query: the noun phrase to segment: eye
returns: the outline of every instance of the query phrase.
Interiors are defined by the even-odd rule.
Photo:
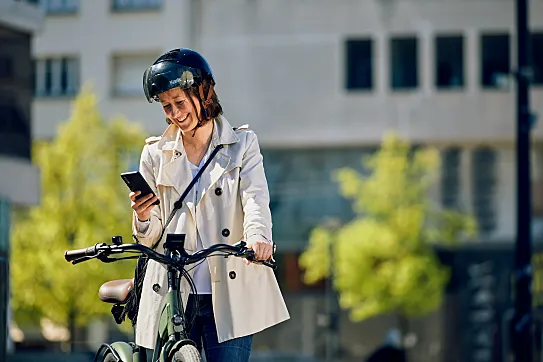
[[[179,106],[183,105],[184,101],[185,100],[180,100],[182,101],[178,101],[176,102],[178,106]]]
[[[163,105],[163,109],[166,110],[170,110],[171,109],[171,105],[169,104],[165,105]]]

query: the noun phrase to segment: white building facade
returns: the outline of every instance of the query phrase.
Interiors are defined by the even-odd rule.
[[[507,72],[515,69],[516,52],[514,2],[499,0],[453,1],[387,0],[288,1],[240,0],[137,0],[55,1],[44,1],[47,12],[45,31],[34,39],[33,53],[36,60],[36,97],[34,103],[33,134],[39,138],[52,138],[59,122],[68,119],[71,99],[83,83],[91,82],[100,99],[100,107],[106,117],[121,113],[131,120],[142,123],[151,134],[161,134],[165,124],[160,106],[146,103],[141,88],[143,70],[160,54],[175,47],[191,47],[203,53],[212,65],[217,81],[217,90],[227,117],[234,125],[248,123],[257,132],[266,160],[273,195],[281,195],[289,207],[275,212],[275,224],[292,223],[278,232],[282,243],[295,251],[302,248],[309,228],[331,209],[339,212],[349,205],[338,199],[334,186],[323,171],[359,163],[359,156],[375,147],[387,130],[394,130],[416,143],[434,144],[444,149],[444,175],[438,198],[447,206],[455,206],[475,214],[483,227],[481,238],[512,241],[515,233],[515,80]],[[535,77],[531,97],[533,111],[543,115],[543,1],[531,0],[530,5],[530,24],[533,34]],[[536,216],[543,211],[543,202],[539,201],[543,179],[543,151],[537,146],[543,138],[543,126],[534,128],[534,176]],[[286,176],[285,167],[303,171]]]
[[[217,90],[226,116],[234,126],[248,123],[259,135],[272,198],[271,203],[274,220],[274,238],[281,252],[281,284],[287,292],[303,290],[296,258],[306,244],[309,230],[330,215],[347,221],[352,215],[351,205],[340,197],[329,173],[342,166],[360,168],[361,157],[377,147],[385,131],[394,130],[416,144],[432,144],[443,150],[443,170],[435,195],[436,203],[474,213],[480,224],[480,242],[493,241],[511,244],[515,238],[515,131],[515,82],[510,73],[516,65],[515,1],[501,0],[95,0],[41,0],[47,15],[43,31],[32,40],[35,63],[35,92],[32,130],[34,138],[47,139],[54,137],[58,125],[69,118],[71,101],[82,85],[91,82],[105,118],[121,114],[135,122],[141,122],[150,134],[160,135],[166,125],[159,105],[147,103],[142,91],[142,72],[164,51],[185,46],[199,51],[210,61],[217,83]],[[322,329],[315,321],[324,308],[316,295],[294,295],[289,301],[293,322],[261,334],[258,346],[311,356],[317,354],[322,342]],[[530,0],[530,21],[535,75],[531,96],[532,111],[543,116],[543,0]],[[360,325],[349,324],[347,315],[342,313],[342,348],[360,358],[381,341],[381,336],[394,321],[371,320],[365,333]],[[442,332],[449,329],[440,313],[427,328],[419,327],[420,361],[448,360]],[[538,122],[533,131],[533,171],[535,230],[543,216],[543,128]],[[451,322],[468,316],[461,311],[449,314]],[[455,351],[464,339],[454,337],[452,345]]]

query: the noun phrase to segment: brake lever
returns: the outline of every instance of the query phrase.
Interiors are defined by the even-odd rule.
[[[271,268],[272,270],[276,270],[277,268],[277,264],[268,261],[262,260],[254,260],[253,263],[265,266]]]
[[[110,263],[115,261],[118,259],[114,258],[110,258],[106,255],[102,256],[103,255],[99,255],[95,257],[102,262],[106,263]]]
[[[94,257],[84,257],[76,259],[71,262],[73,264],[71,265],[75,265],[89,260],[96,258]]]
[[[101,261],[105,263],[111,263],[120,260],[124,260],[137,259],[138,257],[139,256],[121,257],[117,258],[113,258],[109,257],[109,254],[108,254],[103,251],[101,251],[94,257]]]

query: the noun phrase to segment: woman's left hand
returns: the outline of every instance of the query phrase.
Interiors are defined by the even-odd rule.
[[[258,241],[256,242],[247,246],[247,248],[254,251],[255,259],[257,260],[261,260],[268,261],[272,256],[273,248],[271,244],[267,242],[262,241]],[[245,259],[246,264],[248,264],[251,262],[249,260]]]

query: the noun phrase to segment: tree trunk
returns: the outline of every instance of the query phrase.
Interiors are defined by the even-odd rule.
[[[76,348],[75,344],[76,338],[76,310],[74,296],[72,296],[69,304],[68,317],[69,339],[69,343],[68,348],[70,353],[74,352]],[[68,232],[67,239],[70,246],[74,246],[75,234],[72,232]]]

